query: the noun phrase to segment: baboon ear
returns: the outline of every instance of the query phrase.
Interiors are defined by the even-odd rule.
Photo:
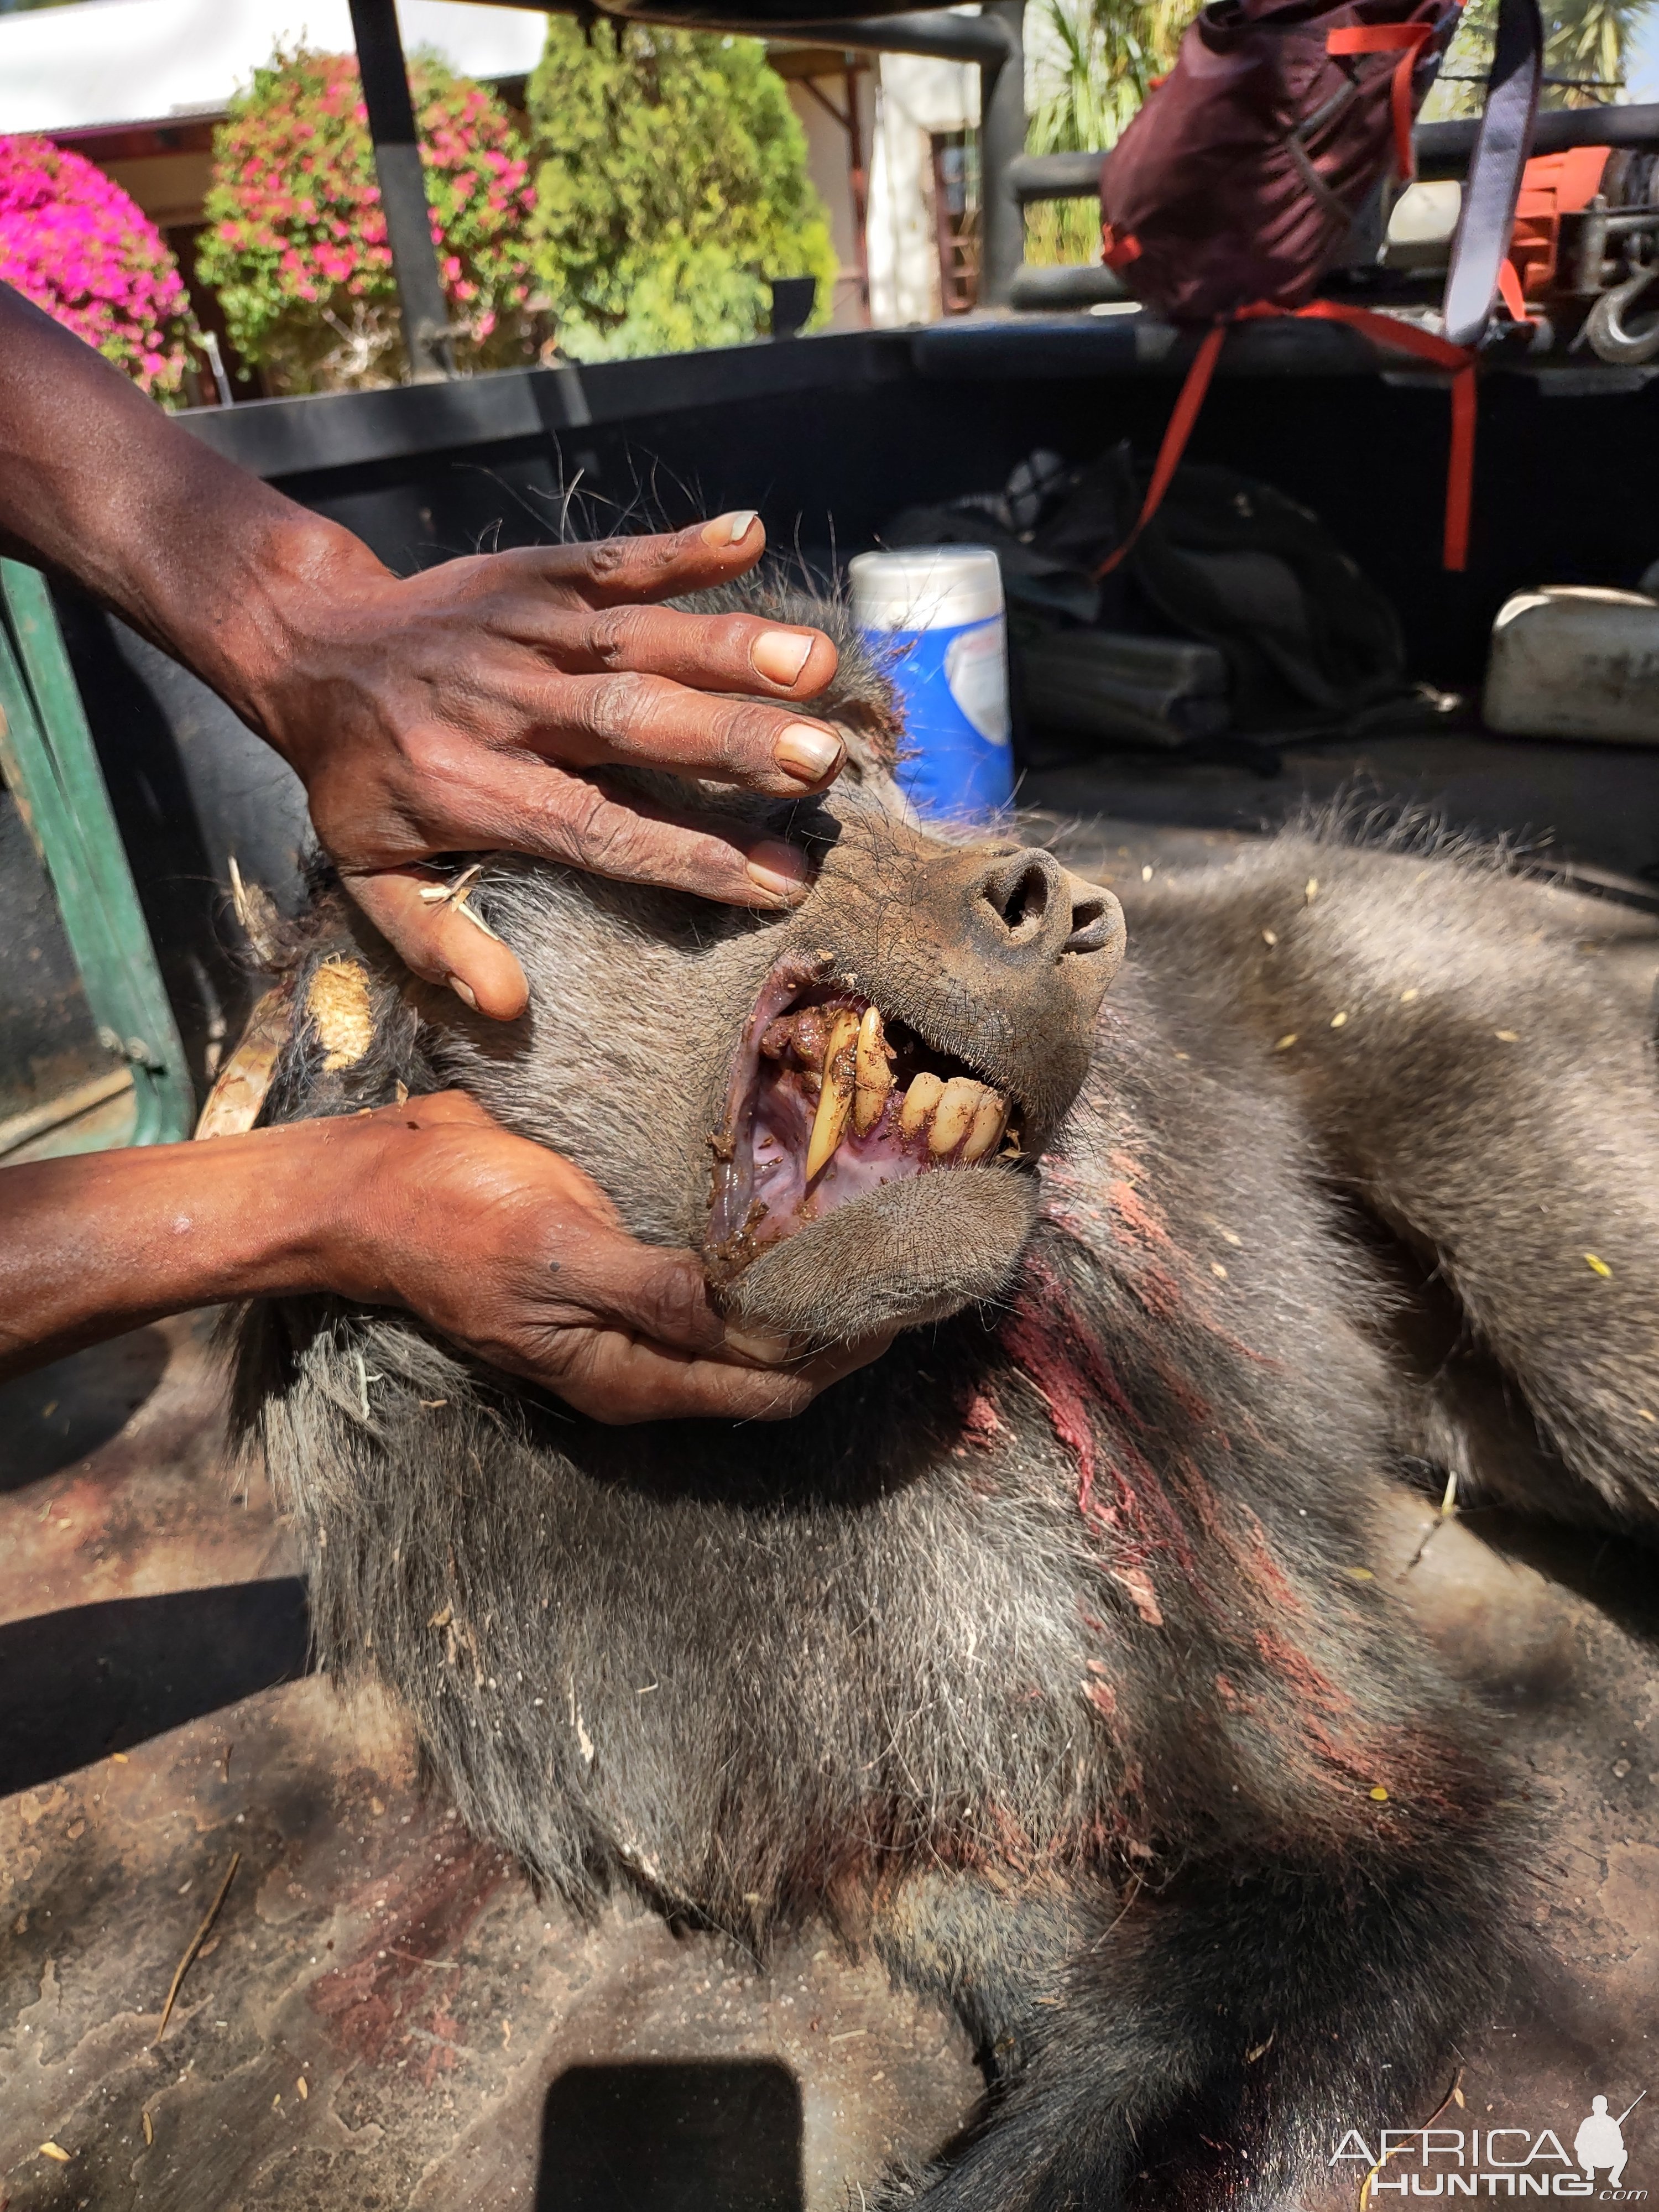
[[[875,786],[884,801],[905,812],[909,811],[890,781],[904,745],[904,729],[896,690],[886,670],[855,625],[844,592],[801,588],[778,563],[768,562],[762,568],[722,586],[674,599],[673,605],[704,613],[743,612],[823,631],[836,647],[839,665],[828,687],[810,703],[810,710],[837,725],[848,745],[848,775],[858,783]]]
[[[411,1091],[431,1088],[433,1078],[419,1047],[421,1021],[413,1001],[419,989],[336,887],[325,881],[291,931],[288,972],[259,1002],[210,1099],[197,1133],[205,1136],[299,1119],[347,1114],[396,1103]]]
[[[895,780],[896,764],[903,748],[903,728],[896,711],[867,709],[857,702],[842,702],[832,717],[848,750],[843,777],[871,791],[888,810],[913,823],[918,818]]]

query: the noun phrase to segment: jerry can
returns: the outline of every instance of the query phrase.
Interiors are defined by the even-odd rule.
[[[1603,586],[1546,586],[1511,596],[1495,618],[1483,700],[1483,716],[1489,728],[1509,734],[1640,744],[1659,744],[1659,600],[1640,592]]]

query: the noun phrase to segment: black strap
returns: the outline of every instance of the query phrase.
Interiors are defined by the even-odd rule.
[[[1498,294],[1499,270],[1508,253],[1522,178],[1532,141],[1540,82],[1544,32],[1538,0],[1499,0],[1495,48],[1486,104],[1462,194],[1461,214],[1445,290],[1443,313],[1445,336],[1456,345],[1477,345],[1486,331]]]

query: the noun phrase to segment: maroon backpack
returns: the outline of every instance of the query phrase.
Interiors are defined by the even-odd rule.
[[[1537,0],[1500,0],[1496,51],[1446,288],[1443,338],[1410,321],[1313,297],[1320,279],[1341,252],[1354,220],[1391,167],[1403,180],[1413,174],[1411,126],[1458,21],[1459,0],[1212,0],[1183,37],[1175,69],[1151,94],[1104,161],[1102,185],[1104,258],[1133,295],[1174,320],[1210,324],[1165,437],[1142,520],[1155,509],[1195,419],[1228,323],[1269,313],[1301,313],[1341,320],[1454,373],[1454,437],[1447,508],[1446,566],[1465,565],[1474,416],[1473,363],[1498,294],[1538,99],[1543,34]]]

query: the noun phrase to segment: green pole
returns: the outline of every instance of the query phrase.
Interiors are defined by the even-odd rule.
[[[66,933],[103,1042],[132,1066],[137,1113],[132,1142],[148,1144],[183,1139],[193,1127],[195,1102],[184,1053],[46,581],[35,568],[0,558],[0,763],[51,879]]]

